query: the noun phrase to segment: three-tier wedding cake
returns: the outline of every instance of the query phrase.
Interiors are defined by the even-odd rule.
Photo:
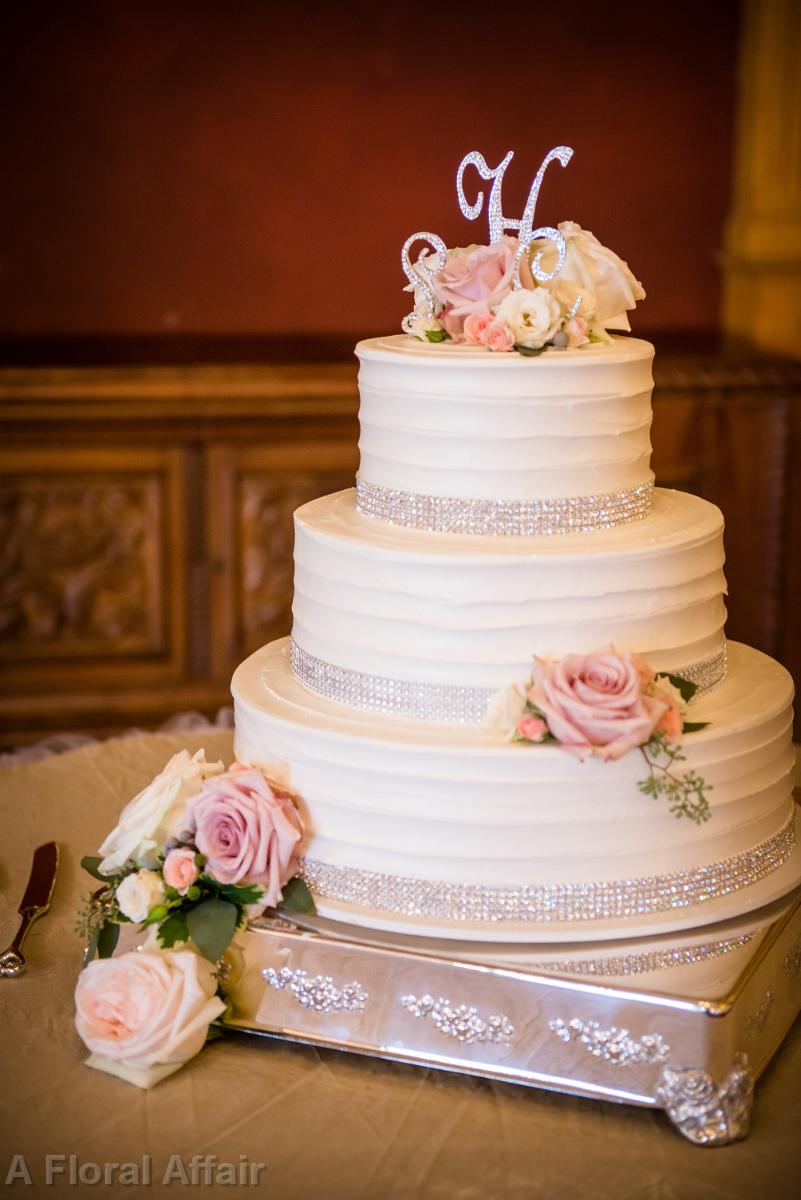
[[[468,202],[462,176],[471,164],[491,186],[489,244],[450,251],[434,234],[417,234],[404,246],[404,267],[416,302],[401,334],[359,343],[361,462],[356,488],[310,502],[296,512],[293,636],[262,648],[234,676],[237,754],[293,790],[308,830],[301,872],[322,915],[365,926],[443,937],[519,942],[594,939],[688,927],[746,912],[787,892],[801,877],[792,798],[792,683],[784,668],[753,648],[724,641],[723,519],[718,509],[702,498],[654,487],[650,463],[652,346],[608,331],[628,328],[626,313],[645,293],[624,263],[573,222],[533,229],[534,209],[546,167],[571,155],[563,146],[545,158],[519,222],[503,217],[500,185],[511,154],[494,170],[475,152],[461,164],[456,184],[464,215],[477,217],[484,197]],[[420,238],[431,248],[412,263],[408,250]]]

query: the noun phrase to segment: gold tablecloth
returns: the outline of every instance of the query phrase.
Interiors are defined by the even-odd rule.
[[[198,1153],[238,1164],[241,1157],[266,1164],[259,1183],[238,1193],[269,1196],[271,1200],[406,1200],[540,1200],[696,1200],[799,1196],[801,1187],[801,1021],[797,1023],[758,1087],[752,1130],[748,1141],[716,1150],[696,1148],[679,1137],[661,1112],[570,1097],[252,1037],[231,1036],[210,1045],[188,1066],[148,1093],[85,1067],[86,1053],[74,1030],[72,996],[82,948],[72,929],[78,900],[92,882],[79,869],[80,856],[95,851],[122,806],[177,749],[205,746],[209,757],[231,758],[231,732],[216,731],[194,734],[140,736],[93,745],[31,765],[0,769],[0,943],[11,940],[34,846],[53,838],[61,847],[61,863],[51,912],[34,926],[26,944],[27,974],[0,982],[2,1029],[2,1179],[16,1155],[23,1155],[34,1186],[18,1181],[7,1195],[75,1195],[84,1189],[63,1177],[45,1187],[45,1155],[77,1155],[77,1163],[121,1163],[151,1157],[152,1184],[144,1190],[118,1182],[90,1188],[95,1196],[181,1195],[181,1183],[163,1186],[162,1175],[175,1154],[187,1165]],[[231,1196],[232,1187],[196,1185],[203,1196]]]

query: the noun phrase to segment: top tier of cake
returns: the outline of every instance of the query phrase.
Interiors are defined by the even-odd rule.
[[[475,347],[427,344],[400,334],[359,342],[360,436],[359,506],[364,513],[398,523],[456,532],[559,532],[559,527],[521,525],[495,531],[480,508],[483,501],[491,510],[510,501],[505,520],[518,502],[523,518],[558,512],[572,527],[599,527],[646,515],[651,500],[650,437],[653,346],[631,337],[574,349],[551,349],[537,357],[494,353]],[[463,523],[471,514],[480,526],[473,530]],[[456,514],[448,511],[447,500],[455,501]]]

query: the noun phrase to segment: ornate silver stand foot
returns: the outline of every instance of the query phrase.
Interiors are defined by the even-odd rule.
[[[716,1085],[707,1071],[701,1068],[676,1068],[667,1066],[662,1069],[656,1095],[675,1126],[690,1141],[698,1145],[711,1146],[723,1145],[745,1138],[748,1133],[753,1102],[754,1082],[747,1056],[739,1052],[735,1057],[732,1069],[720,1085]]]

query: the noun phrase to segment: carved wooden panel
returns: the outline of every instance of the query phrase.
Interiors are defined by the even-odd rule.
[[[3,452],[0,464],[0,660],[7,677],[39,681],[60,679],[69,685],[91,672],[111,678],[115,673],[141,674],[140,665],[148,661],[168,666],[179,656],[181,633],[175,629],[173,591],[183,578],[180,544],[172,519],[177,509],[177,461],[173,453],[156,451],[55,449],[43,448]]]
[[[357,461],[355,445],[347,444],[311,445],[254,447],[246,450],[216,449],[211,452],[210,471],[212,501],[209,529],[213,547],[215,587],[212,605],[216,671],[227,678],[242,658],[268,641],[290,632],[293,585],[293,515],[296,508],[311,499],[353,485]]]

